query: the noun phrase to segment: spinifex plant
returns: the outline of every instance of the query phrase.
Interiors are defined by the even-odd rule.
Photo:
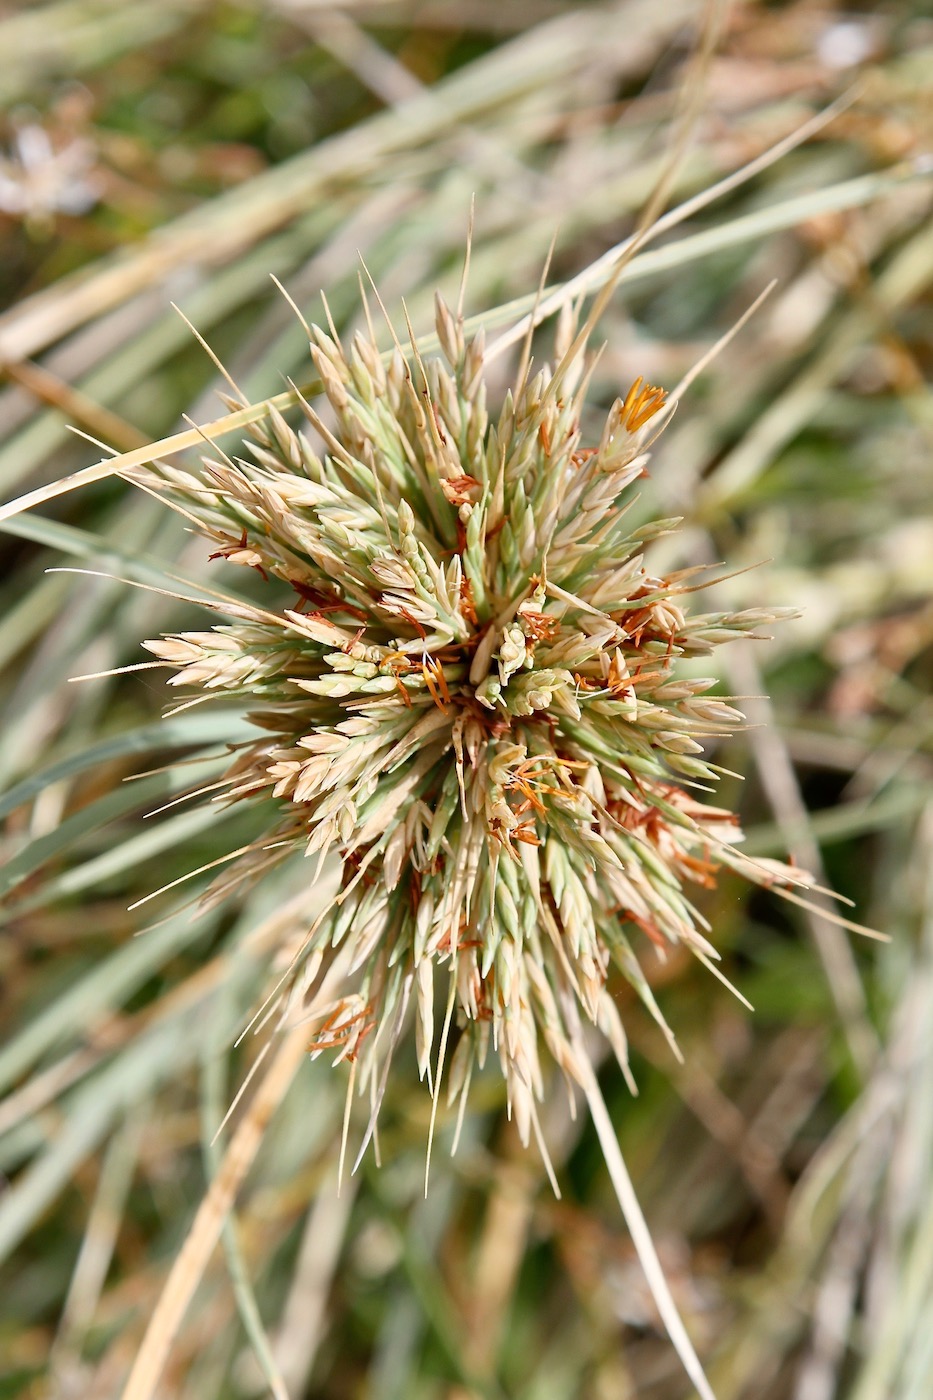
[[[328,402],[321,413],[302,399],[306,428],[297,432],[275,413],[254,431],[248,459],[207,459],[201,477],[165,466],[136,474],[209,537],[212,554],[259,572],[269,598],[263,606],[206,599],[228,622],[146,643],[180,688],[243,701],[257,729],[257,739],[238,752],[214,800],[266,804],[271,825],[214,885],[218,897],[296,850],[343,865],[339,890],[296,951],[268,1003],[284,1024],[305,1023],[309,1049],[351,1062],[351,1080],[374,1106],[363,1148],[373,1131],[395,1047],[413,1019],[421,1075],[464,1109],[473,1070],[497,1058],[522,1141],[539,1132],[535,1106],[543,1093],[542,1042],[565,1075],[587,1092],[636,1239],[672,1335],[702,1392],[710,1394],[668,1297],[611,1135],[581,1033],[585,1021],[606,1035],[628,1079],[626,1039],[607,981],[614,966],[664,1025],[637,954],[683,944],[705,964],[718,957],[686,888],[711,885],[723,865],[763,884],[801,885],[805,878],[789,867],[742,856],[736,817],[704,799],[718,772],[702,751],[741,722],[739,711],[707,694],[714,681],[677,676],[678,663],[770,623],[775,610],[688,615],[694,569],[656,577],[645,562],[644,547],[677,524],[666,519],[632,529],[625,511],[668,410],[663,391],[638,381],[611,408],[597,440],[582,437],[590,324],[559,329],[555,368],[532,373],[527,346],[513,387],[494,420],[487,413],[482,335],[466,344],[461,321],[437,299],[437,332],[444,359],[396,353],[386,367],[370,331],[343,348],[335,331],[310,330],[311,354]]]

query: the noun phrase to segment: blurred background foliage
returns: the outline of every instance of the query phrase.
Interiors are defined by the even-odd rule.
[[[756,1007],[751,1015],[691,960],[644,961],[686,1059],[680,1066],[626,988],[619,986],[640,1094],[633,1100],[609,1065],[602,1084],[672,1286],[721,1400],[927,1400],[933,1383],[933,700],[933,405],[928,386],[933,358],[933,22],[924,1],[731,5],[673,203],[763,152],[856,83],[853,103],[805,145],[705,210],[631,271],[605,317],[594,399],[604,407],[639,374],[669,388],[775,277],[766,305],[697,382],[658,447],[638,510],[686,517],[663,557],[761,566],[718,587],[728,602],[802,607],[772,645],[732,649],[722,688],[743,696],[755,726],[716,756],[738,776],[723,784],[757,853],[794,853],[892,941],[869,944],[728,878],[703,902],[728,972]],[[99,457],[68,423],[121,450],[220,414],[218,373],[169,303],[176,301],[251,397],[309,379],[302,328],[269,279],[275,273],[309,318],[322,318],[322,286],[340,331],[356,324],[361,253],[393,313],[405,298],[416,328],[429,332],[434,287],[454,298],[473,194],[477,221],[467,312],[481,313],[533,290],[556,229],[552,281],[573,275],[633,228],[660,172],[702,13],[694,0],[569,4],[559,0],[253,0],[62,0],[0,10],[0,497],[7,499]],[[194,606],[109,579],[46,571],[67,564],[170,588],[169,573],[216,583],[227,570],[155,502],[112,479],[3,524],[0,643],[3,666],[0,1126],[0,1397],[115,1397],[219,1153],[213,1132],[255,1057],[249,1039],[233,1048],[276,947],[315,907],[305,868],[288,867],[234,903],[196,918],[175,892],[129,913],[127,906],[235,844],[244,816],[170,802],[244,730],[240,717],[188,710],[163,722],[164,685],[146,672],[70,685],[69,677],[138,661],[140,639],[204,621]],[[537,1156],[517,1147],[495,1074],[480,1083],[457,1158],[438,1152],[429,1198],[420,1199],[429,1100],[410,1057],[387,1094],[379,1169],[369,1158],[338,1200],[333,1177],[346,1070],[303,1068],[274,1119],[230,1225],[179,1331],[157,1394],[169,1400],[366,1397],[370,1400],[676,1400],[689,1394],[617,1215],[594,1133],[555,1081],[544,1127],[564,1190],[555,1201]],[[857,199],[826,194],[861,179]]]

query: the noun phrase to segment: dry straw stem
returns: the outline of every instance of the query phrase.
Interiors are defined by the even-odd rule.
[[[0,72],[0,101],[4,108],[31,97],[42,81],[65,72],[70,75],[97,68],[124,53],[160,41],[189,22],[198,9],[207,8],[207,0],[159,0],[158,5],[145,0],[62,0],[56,4],[39,6],[0,18],[0,53],[15,56],[15,61],[5,62]]]
[[[309,1212],[300,1243],[290,1290],[282,1311],[280,1324],[272,1341],[273,1354],[290,1395],[302,1395],[306,1390],[316,1355],[328,1331],[328,1300],[341,1257],[345,1235],[356,1194],[354,1182],[344,1181],[340,1190],[328,1181],[322,1186]]]
[[[755,241],[775,231],[796,226],[820,214],[855,208],[883,197],[910,180],[929,178],[930,172],[912,165],[901,165],[879,174],[857,177],[809,194],[782,201],[769,209],[731,221],[658,250],[637,254],[618,274],[618,284],[628,283],[738,244]],[[202,445],[205,438],[215,441],[257,423],[271,413],[294,407],[300,396],[312,396],[322,388],[317,380],[298,389],[287,391],[193,429],[178,433],[145,447],[118,454],[0,505],[0,522],[87,485]],[[617,262],[627,253],[628,239],[563,288],[549,289],[543,299],[530,295],[465,321],[467,333],[511,323],[517,315],[533,311],[537,301],[541,317],[582,294],[595,292],[613,277]],[[701,208],[722,192],[718,185],[657,222],[667,228]],[[742,172],[748,178],[763,167],[760,158]],[[426,336],[421,349],[428,352],[437,345],[434,337]],[[737,179],[730,176],[723,186],[733,188]],[[787,148],[783,142],[773,157],[777,159]],[[498,341],[490,349],[493,355],[499,347]]]
[[[755,659],[747,655],[730,658],[730,675],[737,690],[760,697],[749,703],[746,711],[755,726],[748,737],[754,753],[759,774],[788,849],[801,866],[811,871],[823,885],[827,884],[820,848],[809,825],[807,811],[787,748],[775,726],[775,719],[770,701],[763,694],[763,679]],[[863,1082],[867,1079],[880,1051],[879,1039],[869,1020],[866,996],[849,941],[838,927],[820,915],[830,907],[825,896],[814,895],[812,907],[806,911],[808,922],[842,1022],[852,1060]]]
[[[861,347],[876,333],[888,334],[892,318],[929,286],[933,264],[928,228],[922,227],[899,248],[873,282],[870,297],[856,297],[855,304],[847,308],[817,356],[768,406],[739,444],[723,457],[708,479],[698,486],[697,505],[699,513],[710,520],[731,502],[747,494],[789,441],[808,423],[830,387],[840,379]],[[919,167],[923,176],[930,178],[929,165]],[[919,400],[929,413],[929,395]]]
[[[583,1070],[582,1086],[618,1201],[662,1319],[688,1375],[703,1400],[717,1400],[685,1329],[670,1290],[619,1146],[617,1135],[582,1040],[578,1039],[575,1046]]]
[[[201,1203],[184,1244],[173,1265],[145,1333],[123,1393],[123,1400],[149,1400],[155,1393],[173,1340],[220,1235],[238,1192],[261,1147],[268,1123],[283,1099],[306,1056],[307,1031],[299,1025],[284,1037],[233,1135],[218,1172]]]
[[[256,239],[307,213],[319,199],[358,183],[394,155],[433,142],[530,91],[567,83],[575,71],[590,65],[594,51],[612,41],[628,47],[637,33],[654,34],[658,27],[657,6],[650,0],[624,3],[561,15],[544,23],[424,92],[348,131],[335,135],[153,233],[142,248],[114,253],[100,268],[81,271],[32,296],[0,317],[0,361],[24,360],[109,307],[117,306],[179,267],[215,264],[249,247]],[[665,29],[692,16],[694,8],[687,0],[671,0],[663,12]]]
[[[74,1267],[49,1359],[49,1369],[54,1376],[80,1373],[82,1354],[90,1334],[115,1253],[135,1172],[138,1168],[144,1116],[141,1108],[128,1115],[107,1146],[93,1198],[91,1202],[85,1231]]]
[[[556,87],[552,70],[540,64],[537,36],[526,34],[508,74],[511,95],[498,100],[496,85],[488,83],[486,56],[458,69],[456,94],[466,83],[490,94],[489,104],[475,109],[470,130],[439,123],[437,143],[411,125],[411,141],[396,148],[390,169],[378,158],[386,127],[364,119],[355,129],[367,178],[328,183],[325,197],[312,198],[316,186],[308,185],[309,210],[217,267],[183,264],[170,276],[196,324],[211,329],[268,290],[267,274],[277,271],[304,305],[324,285],[336,293],[338,319],[355,285],[354,250],[362,250],[390,290],[394,260],[406,291],[411,289],[411,249],[441,265],[457,254],[461,228],[453,228],[449,210],[462,208],[473,189],[483,201],[485,237],[474,288],[486,302],[485,285],[501,288],[503,266],[521,281],[526,267],[542,254],[557,219],[565,245],[622,216],[640,203],[658,157],[643,151],[655,122],[642,120],[637,103],[627,123],[605,126],[595,145],[574,131],[582,105],[602,120],[599,94],[609,80],[634,79],[680,21],[676,7],[637,6],[614,43],[566,48],[574,56]],[[59,345],[44,362],[65,381],[79,381],[86,394],[114,408],[186,342],[179,322],[163,312],[170,289],[152,264],[153,279],[112,312],[104,296],[115,259],[149,259],[150,241],[145,239],[131,250],[107,257],[56,284],[55,295],[28,296],[0,319],[8,354],[26,353],[21,338],[32,326],[42,335],[32,354],[74,329],[71,316],[58,323],[57,297],[83,291],[86,327]],[[278,389],[284,368],[297,363],[301,343],[272,308],[242,341],[233,364],[250,382],[253,402]],[[13,495],[18,481],[40,471],[46,480],[65,437],[57,414],[45,412],[0,450],[0,501]],[[31,408],[24,394],[10,391],[0,397],[0,436],[13,432]],[[278,191],[261,176],[236,189],[238,200],[275,206]],[[501,179],[502,160],[471,142],[462,161],[447,157],[473,135],[487,143],[490,131],[511,162],[508,179]],[[564,166],[574,146],[586,157],[574,163],[575,179],[600,192],[598,199],[568,196]],[[716,162],[701,148],[682,181],[694,186]],[[128,449],[133,443],[101,431],[73,410],[69,416],[113,447]],[[448,88],[440,83],[431,93],[442,106],[448,102]],[[781,109],[766,108],[766,121],[785,125]],[[207,228],[203,241],[208,259],[217,244]],[[206,405],[191,410],[197,421],[214,415]],[[523,222],[520,242],[512,227],[517,211]],[[151,236],[157,242],[173,228],[169,225]],[[200,211],[208,224],[213,202]]]
[[[914,958],[902,960],[892,996],[891,1030],[859,1097],[819,1147],[793,1191],[780,1244],[757,1282],[754,1313],[733,1332],[711,1369],[715,1389],[726,1398],[749,1396],[776,1374],[789,1354],[803,1352],[797,1376],[798,1393],[814,1400],[833,1400],[841,1391],[847,1362],[856,1348],[863,1360],[850,1386],[854,1400],[887,1400],[891,1396],[923,1400],[929,1380],[930,1288],[933,1277],[933,1213],[930,1176],[933,1129],[929,1107],[929,1087],[933,1058],[930,1007],[933,996],[933,883],[930,878],[933,843],[933,813],[928,805],[920,817],[913,845],[908,906],[920,916],[919,943]],[[800,1306],[802,1295],[814,1300],[807,1309]]]

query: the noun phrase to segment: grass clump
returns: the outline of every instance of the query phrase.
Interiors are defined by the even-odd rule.
[[[923,1107],[927,911],[925,793],[928,759],[926,304],[931,273],[917,63],[924,18],[905,7],[867,24],[801,7],[733,16],[711,64],[702,126],[672,177],[666,242],[636,248],[602,317],[602,358],[566,357],[575,331],[557,333],[555,392],[487,349],[486,395],[506,418],[462,443],[457,428],[478,411],[463,369],[480,320],[520,345],[528,323],[610,277],[666,162],[663,142],[691,44],[676,8],[628,6],[458,14],[350,7],[329,29],[279,10],[258,28],[224,6],[172,12],[143,66],[175,88],[235,48],[244,103],[220,103],[187,140],[208,152],[182,197],[170,173],[198,163],[138,164],[158,197],[129,209],[113,128],[147,146],[165,107],[135,133],[123,90],[149,41],[127,4],[88,14],[81,60],[102,181],[97,209],[3,228],[16,267],[0,337],[11,385],[0,398],[3,498],[30,490],[42,513],[5,512],[10,573],[0,634],[9,721],[0,741],[6,823],[2,1167],[12,1184],[0,1206],[13,1395],[40,1387],[174,1396],[684,1394],[684,1380],[609,1202],[600,1151],[630,1206],[618,1134],[668,1283],[720,1397],[922,1394],[928,1145]],[[485,1020],[450,1002],[442,913],[459,896],[453,871],[488,768],[508,743],[495,838],[480,849],[476,900],[507,887],[483,949],[463,949],[496,988],[544,965],[559,1020],[498,1027],[508,1056],[539,1034],[570,1051],[596,1126],[570,1118],[548,1055],[539,1057],[541,1100],[511,1058],[512,1116],[546,1142],[565,1200],[553,1201],[538,1153],[517,1151],[501,1076],[474,1071],[457,1157],[422,1199],[425,1135],[455,1133],[437,1070],[446,1024],[446,1062],[477,1054]],[[352,717],[429,727],[420,789],[398,813],[400,872],[366,841],[344,887],[310,883],[295,793],[176,807],[187,790],[227,783],[233,748],[242,783],[313,779],[300,738],[337,729]],[[361,965],[336,1001],[382,986],[438,962],[435,1017],[425,974],[410,986],[417,1035],[394,1040],[395,1012],[369,1032],[345,1002],[281,1037],[268,1034],[307,989],[288,969],[313,928],[324,962],[349,957],[356,921],[335,949],[336,914],[379,894],[398,961]],[[606,415],[615,444],[633,380],[676,386],[700,360],[700,379],[660,438],[620,533],[647,540],[657,519],[685,517],[649,547],[649,598],[597,592],[630,566],[608,511],[667,410],[630,424],[633,461],[597,476]],[[471,193],[480,211],[469,289],[480,319],[445,318],[406,363],[376,355],[355,286],[360,249],[389,307],[405,294],[413,326],[426,327],[435,287],[455,281]],[[708,606],[722,616],[802,606],[771,648],[715,648],[701,666],[679,655],[695,615],[678,616],[691,569],[725,558],[731,570],[772,563],[715,583]],[[578,881],[607,928],[620,913],[601,840],[644,877],[640,966],[613,967],[583,919],[528,959],[541,928],[529,868],[558,931]],[[858,900],[859,916],[896,936],[875,958],[847,944],[826,905],[802,912],[735,878],[790,849],[800,870]],[[331,119],[271,138],[261,96],[285,42],[290,74],[315,74],[319,95],[348,67]],[[693,197],[791,134],[847,84],[853,61],[867,67],[870,86],[836,122],[708,207]],[[710,675],[740,700],[753,725],[735,738],[704,732],[701,756],[656,745],[709,697],[663,693]],[[724,819],[699,836],[683,760],[723,771],[717,804],[736,810],[750,838],[709,887],[678,888],[735,837]],[[214,667],[181,699],[214,696],[160,723],[158,674],[127,675],[145,635],[200,649],[173,660]],[[360,767],[339,796],[311,790],[322,845],[351,843],[394,776]],[[378,1106],[381,1173],[365,1161],[334,1197],[348,1077],[367,1090],[353,1146]],[[274,271],[303,308],[327,285],[333,325],[314,345],[329,398],[307,383],[307,335],[266,287]],[[244,394],[217,423],[210,369],[166,304],[171,295],[210,340]],[[631,1100],[583,1026],[608,1005],[625,1025],[624,1055],[642,1094]],[[403,434],[369,460],[353,346]],[[750,1017],[696,965],[672,909],[722,953],[731,979],[762,1006]],[[594,785],[578,768],[605,727],[633,762]],[[565,539],[566,575],[524,557],[532,532]],[[248,146],[232,191],[206,147],[225,135]],[[705,354],[776,276],[777,291],[715,362]],[[458,720],[480,726],[476,770],[465,746],[463,795],[451,749]],[[236,1042],[270,976],[284,991],[259,1033]],[[196,517],[196,538],[146,494],[130,494],[120,471]],[[23,73],[49,63],[39,30],[19,26]],[[498,440],[528,453],[495,499]],[[617,624],[648,611],[645,630],[602,637],[583,601]],[[65,437],[65,418],[120,451],[114,460]],[[269,482],[316,487],[316,502],[276,504]],[[558,222],[552,289],[529,295]],[[451,808],[433,864],[424,809]],[[577,665],[547,655],[575,636],[594,650]],[[590,569],[600,485],[611,528]],[[359,1056],[336,1071],[306,1062],[312,1035],[326,1058]],[[570,805],[580,846],[548,836]],[[42,485],[88,467],[86,494]],[[95,577],[43,573],[65,552]],[[593,502],[549,525],[549,491],[576,505]],[[203,600],[227,609],[223,631],[204,631]],[[678,1031],[683,1067],[657,1029],[654,1011]],[[340,697],[320,690],[377,680],[387,688]],[[239,581],[206,554],[242,555]],[[487,673],[470,683],[475,656],[490,636]],[[472,516],[485,539],[467,571]],[[561,958],[581,957],[578,998]],[[664,821],[639,822],[645,791]],[[197,922],[176,900],[209,905]]]

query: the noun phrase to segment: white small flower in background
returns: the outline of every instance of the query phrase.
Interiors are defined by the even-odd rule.
[[[843,70],[863,64],[875,54],[879,44],[879,35],[871,17],[852,17],[833,21],[825,27],[817,39],[816,50],[818,59],[831,69]]]
[[[20,118],[15,124],[7,154],[0,154],[0,211],[19,219],[34,229],[47,230],[57,214],[80,215],[88,212],[100,200],[101,184],[95,171],[96,153],[93,143],[87,136],[75,134],[56,140],[39,120]]]

